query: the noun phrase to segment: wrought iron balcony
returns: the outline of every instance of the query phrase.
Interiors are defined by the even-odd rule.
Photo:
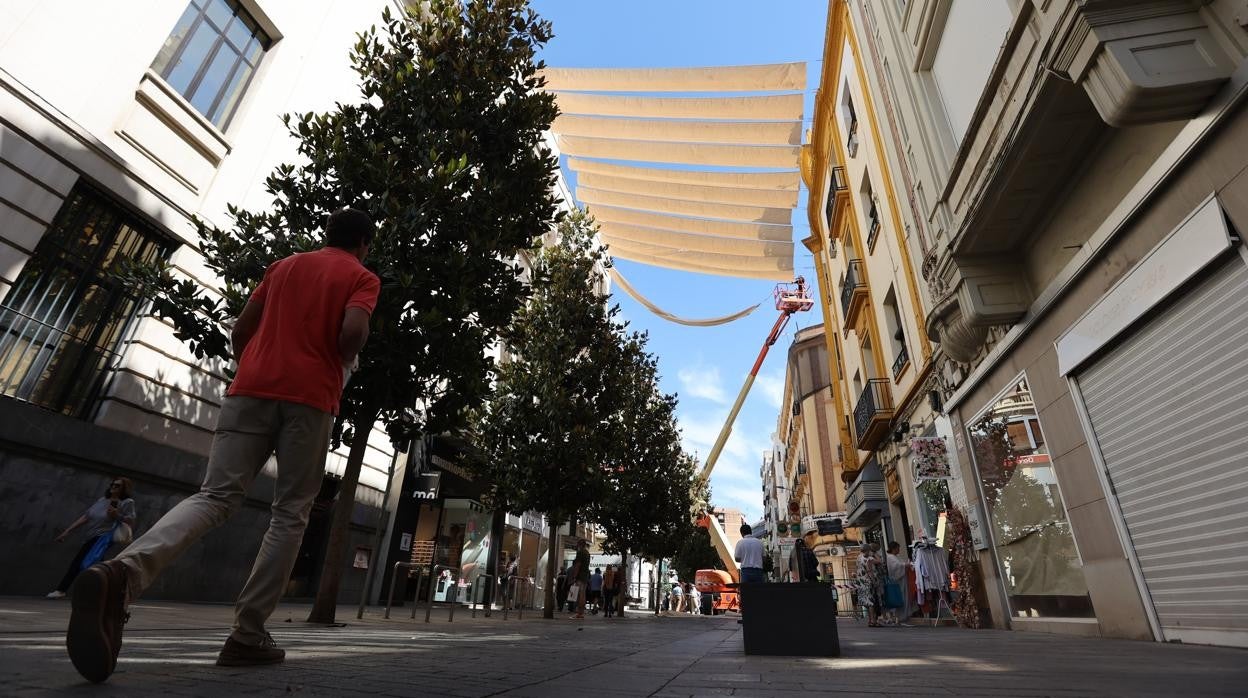
[[[842,279],[841,302],[846,330],[852,325],[854,316],[859,307],[864,304],[866,297],[867,285],[861,280],[863,264],[861,260],[849,260],[846,271]]]
[[[873,200],[871,206],[868,212],[868,228],[867,243],[868,253],[873,252],[875,244],[878,238],[881,227],[877,203]]]
[[[873,450],[887,434],[893,413],[889,380],[881,378],[873,378],[868,380],[854,410],[855,430],[858,449],[866,451]]]
[[[910,359],[907,348],[903,342],[899,347],[896,357],[893,363],[892,370],[893,379],[896,380],[904,370],[909,363]]]

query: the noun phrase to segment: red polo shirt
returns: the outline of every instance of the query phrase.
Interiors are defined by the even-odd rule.
[[[346,308],[358,307],[371,314],[375,308],[380,288],[379,278],[364,267],[354,255],[339,248],[327,247],[317,251],[292,255],[271,264],[249,299],[264,305],[259,327],[240,357],[237,374],[226,394],[293,402],[308,405],[336,415],[342,391],[343,367],[337,344]]]

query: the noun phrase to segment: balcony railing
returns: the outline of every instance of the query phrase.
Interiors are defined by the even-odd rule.
[[[831,185],[834,192],[848,191],[848,181],[846,172],[844,166],[836,166],[832,168]]]
[[[849,260],[845,274],[842,279],[841,302],[843,315],[847,326],[851,324],[850,312],[855,303],[855,298],[860,292],[865,296],[866,284],[861,280],[862,260]]]
[[[899,347],[897,354],[892,367],[892,372],[894,380],[898,378],[910,361],[907,348],[903,342]]]
[[[860,450],[872,450],[887,432],[893,411],[888,379],[873,378],[868,380],[855,408],[854,414],[857,445]]]
[[[873,201],[868,212],[868,227],[867,244],[868,252],[873,252],[875,244],[878,238],[881,226],[880,224],[877,204]]]

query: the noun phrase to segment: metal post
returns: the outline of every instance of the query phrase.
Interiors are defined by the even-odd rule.
[[[401,562],[396,562],[393,569],[389,593],[384,618],[389,620],[393,599],[395,585],[396,587],[398,573],[405,563]]]
[[[419,604],[419,598],[422,587],[422,582],[429,575],[423,570],[417,570],[415,594],[413,600],[410,619],[415,620],[417,608]]]
[[[452,572],[451,600],[450,615],[450,620],[453,620],[454,610],[454,602],[457,598],[459,568],[445,565],[435,565],[430,576],[429,601],[427,607],[425,622],[429,624],[434,603],[434,581],[437,579],[437,570],[446,570]]]
[[[495,575],[482,573],[477,576],[470,587],[469,596],[469,603],[471,610],[472,618],[476,618],[477,604],[476,600],[477,596],[476,592],[478,583],[482,582],[485,578],[495,579]],[[485,617],[491,617],[492,612],[492,608],[485,608]],[[484,588],[484,584],[481,586]]]

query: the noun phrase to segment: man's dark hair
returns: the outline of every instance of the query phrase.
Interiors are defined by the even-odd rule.
[[[345,249],[356,249],[362,245],[372,243],[375,231],[375,226],[370,216],[362,210],[347,207],[331,212],[325,227],[326,241],[327,246]]]
[[[891,541],[888,545],[887,552],[892,552],[899,551],[901,547],[899,543],[895,541]]]
[[[742,523],[740,527],[740,532],[742,536],[748,536],[752,535],[752,527],[746,523]]]

